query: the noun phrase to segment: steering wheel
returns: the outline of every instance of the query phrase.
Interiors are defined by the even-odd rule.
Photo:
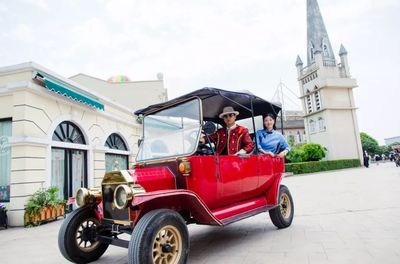
[[[197,148],[197,153],[200,155],[213,155],[215,151],[215,142],[211,141],[213,140],[209,138],[210,142],[202,142],[200,141]],[[207,136],[203,136],[206,138],[207,138]]]
[[[212,143],[199,143],[197,150],[197,153],[200,155],[213,155],[214,153],[213,148],[211,144]]]

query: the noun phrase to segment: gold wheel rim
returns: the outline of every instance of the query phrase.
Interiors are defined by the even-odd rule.
[[[286,219],[290,217],[291,211],[291,203],[289,197],[286,193],[282,193],[280,199],[280,208],[282,217]]]
[[[157,233],[153,242],[153,251],[152,249],[153,263],[156,264],[178,264],[182,250],[182,238],[180,233],[177,228],[171,225],[168,225],[161,228]]]

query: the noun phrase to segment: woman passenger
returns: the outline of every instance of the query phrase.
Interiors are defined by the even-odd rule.
[[[290,147],[287,142],[283,135],[275,130],[276,129],[275,124],[275,118],[273,114],[268,114],[263,117],[263,123],[264,129],[258,130],[256,134],[256,139],[259,152],[265,154],[269,154],[273,156],[277,155],[283,158],[290,151]]]

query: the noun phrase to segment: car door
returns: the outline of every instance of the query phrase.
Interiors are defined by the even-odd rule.
[[[245,155],[241,156],[231,155],[222,155],[217,157],[218,161],[219,183],[221,192],[220,197],[221,201],[226,204],[230,204],[239,201],[245,200],[252,197],[252,191],[256,189],[258,185],[257,164],[257,155]]]
[[[257,171],[259,176],[259,186],[256,192],[257,193],[261,192],[265,192],[265,191],[270,184],[271,181],[273,181],[274,165],[274,160],[277,159],[277,158],[267,154],[259,154],[258,157]]]

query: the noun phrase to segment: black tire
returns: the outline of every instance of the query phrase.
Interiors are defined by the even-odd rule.
[[[294,205],[293,200],[288,188],[284,185],[280,185],[279,192],[279,199],[278,203],[279,205],[273,209],[269,211],[270,218],[274,225],[280,229],[285,228],[291,225],[293,219],[294,213]]]
[[[166,209],[157,209],[146,214],[139,220],[133,231],[129,245],[128,260],[128,264],[150,264],[152,263],[157,264],[161,263],[176,264],[182,264],[186,263],[189,250],[189,241],[188,230],[185,222],[181,215],[172,210]]]
[[[58,246],[63,256],[70,261],[76,263],[88,263],[96,260],[102,256],[108,247],[110,245],[96,240],[95,235],[95,230],[96,226],[99,226],[99,221],[96,216],[94,210],[91,208],[87,207],[85,208],[79,208],[70,213],[63,222],[58,234]],[[76,236],[79,232],[81,236]]]

